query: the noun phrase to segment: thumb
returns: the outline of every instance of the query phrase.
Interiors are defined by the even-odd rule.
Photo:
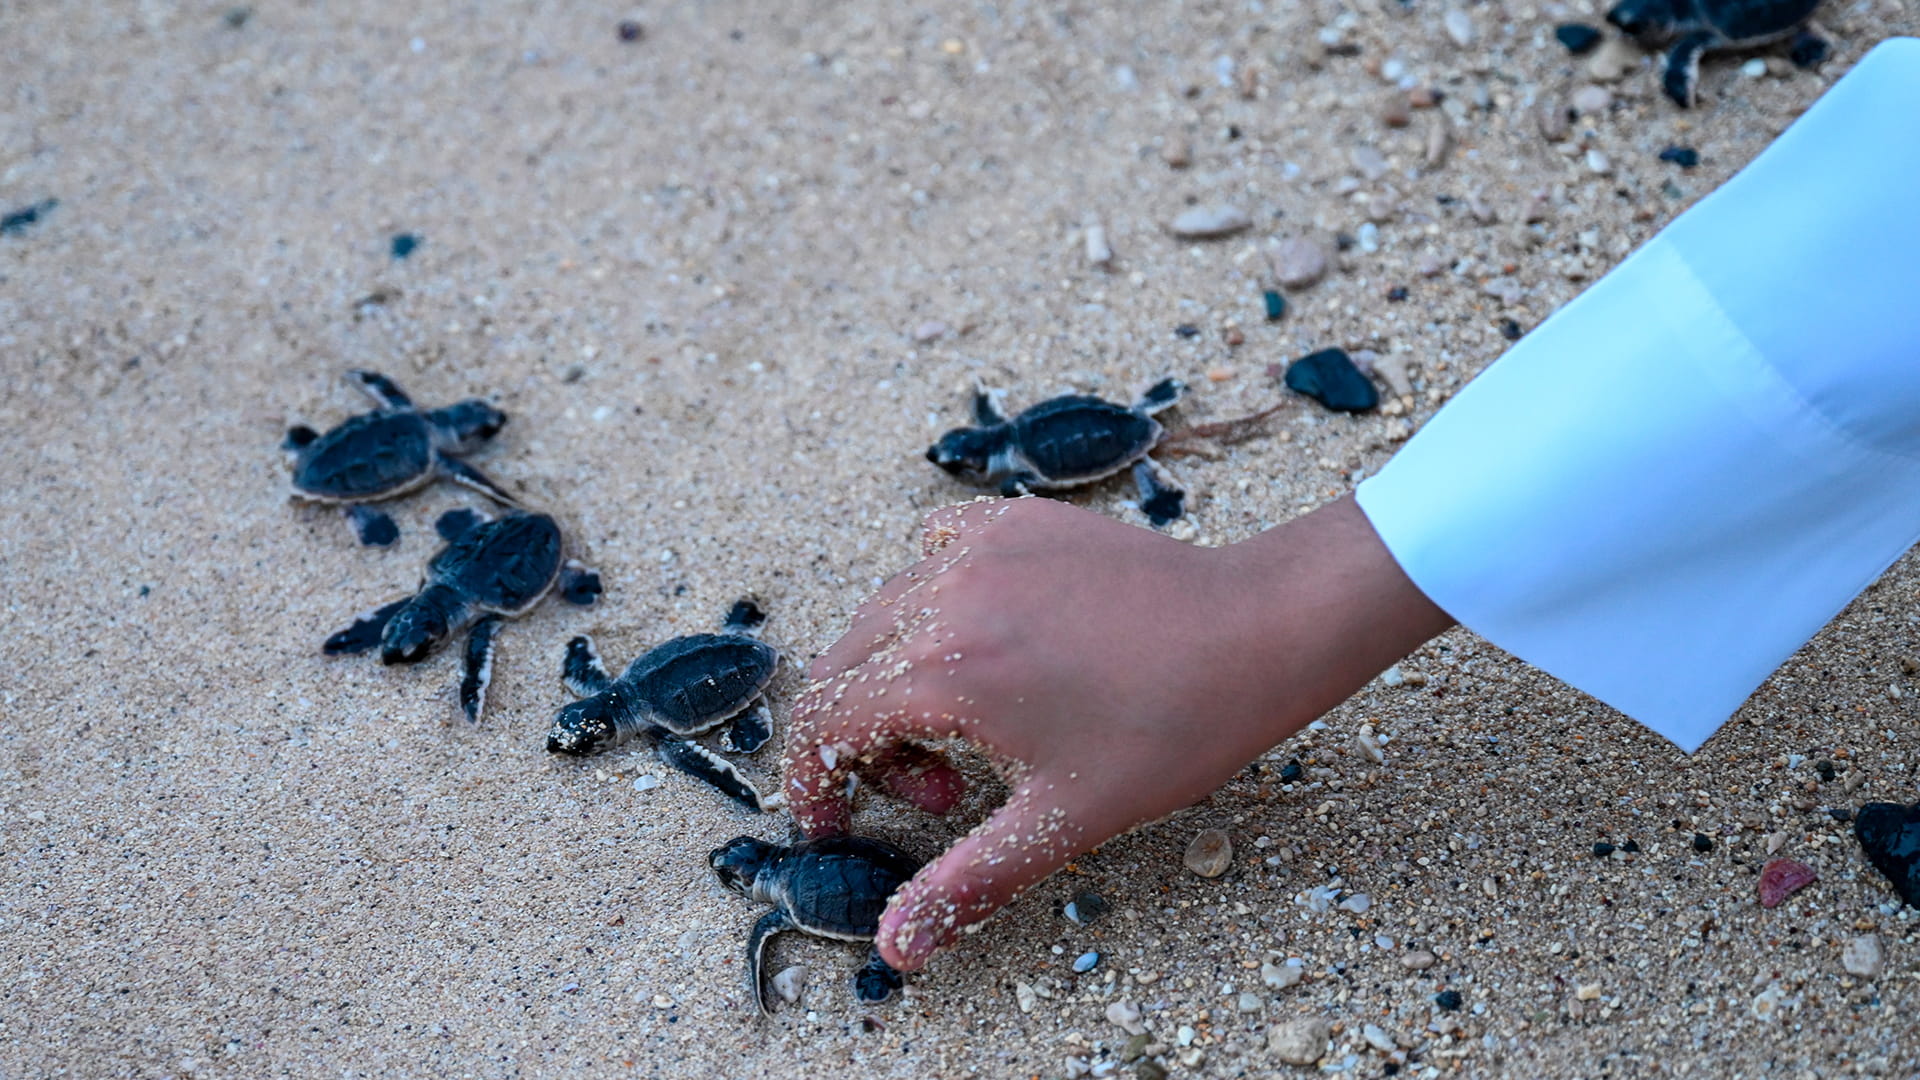
[[[1079,853],[1084,830],[1073,824],[1065,810],[1050,799],[1054,786],[1035,777],[1021,783],[1003,806],[900,889],[883,915],[875,942],[887,963],[902,971],[918,970],[965,929],[988,918]]]

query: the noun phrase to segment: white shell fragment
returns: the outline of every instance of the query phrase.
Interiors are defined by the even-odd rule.
[[[798,1002],[806,984],[808,972],[804,966],[795,965],[778,972],[771,980],[772,987],[777,995],[784,1001],[790,1004]]]
[[[1192,239],[1206,239],[1226,236],[1249,227],[1252,223],[1250,217],[1239,208],[1227,205],[1194,207],[1180,214],[1170,225],[1175,236]]]

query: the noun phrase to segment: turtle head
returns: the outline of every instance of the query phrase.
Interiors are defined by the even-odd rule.
[[[1621,0],[1608,11],[1607,21],[1634,38],[1644,41],[1657,42],[1671,36],[1685,13],[1680,9],[1686,6],[1686,0]]]
[[[429,412],[426,416],[442,449],[452,453],[465,453],[475,450],[493,438],[506,425],[508,418],[504,412],[482,399],[471,399]]]
[[[549,731],[546,744],[549,752],[578,756],[587,756],[612,747],[617,740],[619,729],[615,721],[615,709],[605,693],[575,701],[559,710]]]
[[[756,892],[756,883],[761,872],[772,864],[786,849],[751,836],[739,836],[710,852],[708,859],[711,868],[722,885],[734,892],[756,899],[763,899]]]
[[[926,451],[927,459],[954,477],[970,484],[983,485],[990,483],[992,460],[1005,441],[1004,431],[992,428],[969,427],[948,431]]]
[[[382,634],[381,657],[383,664],[412,663],[423,659],[452,636],[458,600],[444,585],[432,585],[395,613]]]

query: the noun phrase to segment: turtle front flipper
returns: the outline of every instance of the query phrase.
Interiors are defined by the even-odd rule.
[[[723,732],[720,739],[720,748],[731,753],[752,754],[765,745],[772,735],[772,716],[764,698],[760,698],[750,708],[734,718],[727,731]]]
[[[676,735],[662,727],[654,726],[649,731],[657,756],[667,765],[702,780],[754,813],[762,813],[765,806],[761,793],[732,764],[696,743]]]
[[[1684,36],[1669,52],[1662,79],[1662,86],[1667,96],[1682,108],[1691,108],[1696,104],[1701,56],[1717,42],[1716,35],[1705,30]]]
[[[331,635],[323,645],[323,652],[328,655],[355,654],[366,651],[381,644],[385,629],[394,616],[409,602],[410,597],[390,603],[371,612],[360,615],[350,626]]]
[[[360,504],[349,507],[348,515],[359,543],[364,546],[387,547],[395,543],[399,536],[399,528],[390,515],[371,506]]]
[[[444,541],[452,543],[471,530],[489,520],[487,516],[470,508],[462,507],[446,511],[436,520],[435,530]]]
[[[1180,518],[1184,512],[1184,491],[1172,483],[1163,470],[1149,459],[1144,458],[1133,466],[1133,476],[1139,491],[1141,508],[1155,528],[1161,528]]]
[[[443,475],[457,483],[477,491],[506,506],[517,507],[521,505],[520,500],[475,468],[456,458],[436,452],[434,456],[434,465]]]
[[[869,960],[853,975],[853,984],[856,998],[863,1003],[876,1004],[889,1000],[903,985],[903,976],[883,959],[877,947],[870,951]]]
[[[972,398],[971,409],[976,424],[983,426],[993,426],[1009,422],[1002,402],[1005,394],[1003,390],[990,389],[976,382]]]
[[[773,1006],[764,977],[764,961],[767,944],[773,936],[795,927],[791,919],[782,909],[776,909],[765,914],[756,922],[748,940],[746,966],[750,990],[762,1015],[770,1018],[773,1014]]]
[[[299,451],[319,438],[319,433],[307,425],[294,425],[288,429],[282,443],[282,449],[291,453]]]
[[[409,396],[393,381],[382,374],[364,369],[353,369],[347,372],[347,379],[368,394],[385,409],[392,410],[409,409],[414,405]]]
[[[1788,51],[1789,58],[1799,69],[1810,70],[1817,68],[1832,53],[1829,43],[1821,36],[1808,29],[1802,28],[1791,40]]]
[[[1031,487],[1039,478],[1032,473],[1025,470],[1001,478],[999,482],[999,493],[1002,497],[1011,498],[1023,497],[1032,493]]]
[[[560,571],[558,585],[560,596],[569,603],[579,606],[591,606],[605,590],[598,572],[581,564],[578,560],[568,559]]]
[[[490,614],[477,621],[469,633],[465,651],[463,673],[459,693],[461,707],[470,723],[478,723],[484,710],[486,695],[491,679],[498,632],[506,620],[500,615]]]
[[[766,616],[762,609],[750,598],[741,598],[731,607],[723,622],[722,628],[725,633],[749,636],[756,636],[759,629],[765,622]]]
[[[563,662],[562,681],[567,690],[580,698],[593,697],[606,691],[614,682],[597,653],[591,637],[580,634],[569,641]]]
[[[1150,415],[1171,407],[1183,397],[1188,388],[1185,383],[1175,378],[1166,378],[1157,383],[1145,392],[1135,406],[1138,411]]]

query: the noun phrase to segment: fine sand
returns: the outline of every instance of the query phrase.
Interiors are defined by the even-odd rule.
[[[1119,1075],[1271,1076],[1268,1029],[1309,1016],[1334,1023],[1327,1064],[1357,1076],[1915,1076],[1918,929],[1826,808],[1916,796],[1920,565],[1905,559],[1800,654],[1695,758],[1459,630],[1439,639],[1203,804],[1088,855],[913,980],[905,1000],[862,1009],[847,991],[857,949],[788,936],[775,959],[811,970],[804,999],[765,1022],[750,1007],[740,953],[757,908],[714,884],[703,854],[739,832],[784,838],[785,817],[751,817],[636,751],[578,764],[543,751],[564,641],[590,629],[613,664],[668,636],[710,628],[740,593],[761,596],[789,663],[773,687],[781,726],[802,675],[866,592],[913,555],[919,515],[967,495],[919,457],[980,377],[1022,404],[1070,387],[1122,398],[1168,373],[1193,383],[1185,423],[1250,413],[1284,394],[1266,368],[1328,344],[1372,352],[1412,380],[1386,412],[1349,419],[1298,400],[1258,439],[1172,465],[1193,494],[1188,540],[1230,543],[1346,491],[1506,345],[1743,164],[1880,38],[1920,30],[1912,0],[1833,0],[1834,56],[1821,71],[1742,75],[1742,56],[1708,61],[1700,110],[1680,113],[1635,69],[1559,143],[1542,136],[1536,107],[1589,82],[1551,28],[1599,10],[1517,0],[1466,5],[1471,39],[1457,45],[1441,4],[680,4],[633,11],[565,1],[279,4],[139,2],[0,5],[0,214],[58,199],[0,243],[0,1076],[1057,1076],[1112,1069],[1129,1040],[1107,1007],[1134,1003],[1156,1045]],[[320,655],[325,635],[416,582],[438,512],[476,498],[444,484],[394,505],[402,542],[363,550],[337,510],[290,503],[278,441],[289,422],[329,425],[365,404],[340,378],[349,366],[386,370],[428,405],[490,394],[514,419],[478,465],[562,517],[609,588],[597,609],[550,604],[505,629],[486,723],[455,720],[456,649],[410,669]],[[1271,241],[1355,239],[1278,324],[1260,310]],[[949,823],[876,802],[859,824],[929,855],[985,812],[990,786]],[[1192,203],[1239,205],[1254,227],[1210,244],[1173,240],[1164,225]],[[1770,842],[1821,879],[1774,911],[1754,901]],[[1211,881],[1183,869],[1180,852],[1203,827],[1232,835],[1233,868]],[[1388,127],[1389,75],[1446,97]],[[1874,933],[1886,957],[1877,980],[1842,970],[1843,944]],[[1333,878],[1371,903],[1318,912],[1296,899]],[[1114,482],[1076,501],[1138,524],[1130,489]],[[1097,219],[1116,253],[1109,269],[1088,264],[1082,228]],[[1306,977],[1287,989],[1262,984],[1261,964],[1296,957]],[[1087,890],[1112,907],[1089,927],[1059,913]],[[1354,749],[1362,723],[1390,737],[1381,766]],[[1425,162],[1441,115],[1452,137],[1444,163]],[[1366,1024],[1399,1043],[1405,1065],[1366,1043]],[[1693,170],[1657,158],[1671,144],[1699,151]],[[777,744],[743,766],[771,783]],[[1913,117],[1883,117],[1887,139],[1912,138]],[[1596,840],[1640,850],[1597,860]]]

